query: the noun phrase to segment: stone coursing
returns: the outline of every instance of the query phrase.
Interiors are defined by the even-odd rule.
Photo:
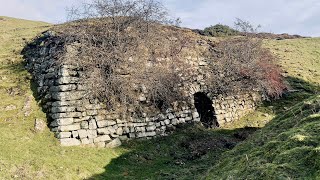
[[[133,112],[129,108],[127,112],[109,112],[104,105],[97,100],[88,100],[87,95],[86,86],[81,81],[82,71],[75,66],[71,65],[65,65],[57,66],[55,62],[56,60],[52,55],[58,49],[50,45],[43,45],[38,49],[39,53],[37,56],[31,55],[26,55],[27,65],[27,69],[33,74],[37,87],[38,93],[44,108],[47,112],[50,123],[50,127],[63,146],[72,146],[83,145],[112,148],[121,145],[122,141],[135,138],[149,138],[166,135],[169,131],[174,130],[177,125],[192,122],[199,122],[200,118],[198,113],[193,104],[193,94],[197,92],[206,92],[207,88],[204,82],[205,74],[202,70],[208,64],[202,59],[187,59],[194,67],[194,71],[197,75],[192,79],[186,79],[186,83],[182,85],[186,90],[186,94],[191,102],[191,107],[185,106],[181,106],[166,110],[166,112],[144,113],[138,115]],[[209,93],[207,93],[212,102],[215,109],[215,115],[220,125],[229,122],[237,120],[255,108],[260,98],[256,93],[242,94],[231,96],[221,96],[215,97]],[[138,100],[142,101],[148,101],[143,93]]]

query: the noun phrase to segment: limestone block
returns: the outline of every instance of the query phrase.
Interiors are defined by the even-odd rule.
[[[170,119],[174,119],[176,117],[171,113],[169,113],[167,117]]]
[[[78,129],[78,134],[81,139],[86,138],[88,137],[88,133],[87,130],[81,129],[79,131]]]
[[[97,137],[97,130],[87,130],[89,139],[93,139]]]
[[[73,84],[68,84],[70,85],[64,85],[54,86],[50,87],[49,91],[54,92],[62,92],[76,90],[77,86]]]
[[[169,125],[170,124],[170,120],[168,119],[164,121],[165,125]],[[173,118],[172,117],[172,119],[173,119]]]
[[[97,121],[97,124],[99,128],[110,126],[114,125],[117,123],[114,121],[108,120],[104,120],[102,121]]]
[[[157,128],[156,127],[155,125],[151,126],[146,127],[146,130],[149,131],[153,131]]]
[[[199,117],[199,113],[197,112],[193,112],[192,115],[193,118],[198,118]]]
[[[130,133],[130,129],[127,127],[123,127],[123,132],[124,134],[129,133]]]
[[[105,147],[108,148],[114,148],[118,147],[122,144],[120,139],[118,138],[115,139],[111,141],[112,142],[107,143]]]
[[[186,117],[185,120],[186,121],[191,121],[192,119],[192,117],[188,116],[190,117]]]
[[[56,92],[52,93],[52,97],[54,100],[63,101],[70,101],[82,99],[85,93],[84,91],[74,91],[70,92]]]
[[[101,135],[106,135],[110,134],[109,130],[106,128],[99,128],[101,129],[97,129],[98,134]]]
[[[57,80],[56,80],[55,84],[57,85],[70,84],[75,84],[79,82],[79,78],[75,77],[61,77]]]
[[[71,124],[73,125],[60,126],[59,125],[58,130],[62,132],[73,131],[81,129],[80,126],[80,124]]]
[[[79,135],[78,131],[72,131],[72,136],[73,138],[77,138]]]
[[[73,138],[68,138],[64,139],[60,139],[60,142],[62,146],[79,146],[81,144],[80,140]]]
[[[98,111],[96,110],[87,110],[86,113],[87,115],[92,116],[99,114],[98,113]]]
[[[55,137],[59,139],[70,138],[71,136],[71,132],[57,132],[55,135]]]
[[[92,130],[97,129],[97,124],[95,120],[93,119],[89,121],[89,129]]]
[[[111,135],[112,134],[116,133],[116,131],[114,127],[111,126],[107,127],[107,128]]]
[[[93,143],[93,139],[84,138],[82,139],[81,140],[81,144],[85,145],[92,144]]]
[[[177,125],[178,124],[178,120],[179,119],[175,118],[171,120],[171,122],[173,125]]]
[[[101,142],[110,141],[111,139],[109,135],[102,135],[104,136],[99,136],[95,138],[94,139],[94,143]]]
[[[60,107],[55,106],[51,108],[51,112],[54,113],[70,112],[73,112],[77,109],[74,107],[70,107],[68,106]]]
[[[51,118],[54,119],[69,118],[77,117],[81,117],[82,115],[82,113],[78,112],[68,112],[66,113],[56,113],[50,114]]]
[[[117,136],[118,135],[122,135],[123,134],[123,130],[120,126],[116,131]]]
[[[80,124],[81,129],[89,129],[89,123],[86,121],[82,121]]]

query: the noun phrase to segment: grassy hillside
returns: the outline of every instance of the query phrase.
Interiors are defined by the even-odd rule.
[[[39,33],[51,27],[47,23],[28,21],[4,17],[0,17],[0,107],[1,111],[0,118],[0,179],[83,179],[87,178],[96,179],[198,179],[202,177],[218,179],[222,178],[239,179],[263,177],[274,179],[302,177],[319,177],[319,138],[317,134],[320,122],[318,104],[319,96],[314,95],[318,92],[320,58],[319,49],[320,39],[302,39],[278,41],[266,41],[266,45],[281,58],[279,62],[287,73],[288,80],[295,91],[286,95],[280,100],[265,103],[255,112],[235,123],[218,130],[207,130],[197,127],[183,127],[171,136],[154,139],[150,141],[132,141],[117,149],[105,149],[74,147],[60,147],[57,141],[47,127],[43,133],[35,133],[34,126],[35,119],[46,119],[45,115],[34,98],[32,90],[31,76],[26,72],[20,52],[25,44]],[[266,126],[251,136],[256,130],[255,128],[244,128],[245,126],[262,127],[266,124]]]
[[[120,149],[110,150],[104,149],[73,147],[75,148],[68,148],[60,147],[56,139],[47,127],[43,133],[36,133],[34,130],[34,123],[36,118],[46,120],[46,116],[38,105],[31,90],[31,78],[28,72],[24,68],[23,60],[20,53],[26,41],[30,40],[39,33],[46,30],[51,26],[46,23],[36,22],[14,19],[1,16],[0,21],[0,110],[1,108],[0,121],[0,179],[9,179],[13,178],[20,179],[82,179],[104,171],[103,167],[109,163],[111,159],[120,155],[124,150]]]
[[[206,178],[209,179],[292,179],[302,178],[307,179],[315,179],[320,178],[320,138],[319,134],[320,130],[320,96],[318,95],[297,104],[284,113],[279,115],[275,118],[265,127],[260,130],[247,140],[232,150],[223,154],[218,163],[214,165],[208,173]]]

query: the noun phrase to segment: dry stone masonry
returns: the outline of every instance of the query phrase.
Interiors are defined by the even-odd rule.
[[[53,46],[51,42],[45,42],[46,36],[53,36],[45,32],[43,40],[29,49],[30,52],[36,47],[38,54],[30,53],[25,53],[25,57],[27,61],[27,69],[33,74],[37,89],[38,95],[45,110],[46,110],[50,127],[63,146],[72,146],[83,145],[112,148],[121,145],[121,142],[129,139],[140,138],[151,138],[157,136],[163,136],[175,129],[176,125],[193,122],[200,122],[200,116],[194,105],[193,95],[198,92],[205,92],[212,101],[212,105],[216,111],[214,113],[220,125],[237,120],[253,110],[260,99],[259,95],[252,93],[246,94],[246,93],[226,97],[222,96],[215,97],[206,91],[206,86],[204,82],[205,74],[200,70],[208,64],[202,59],[195,59],[189,58],[188,61],[192,62],[198,75],[195,79],[187,80],[184,86],[188,87],[186,94],[190,97],[191,107],[185,106],[169,109],[164,112],[151,113],[147,112],[138,115],[129,108],[127,112],[119,111],[109,112],[104,105],[97,100],[88,100],[87,96],[86,85],[81,82],[82,71],[75,66],[67,65],[56,66],[54,54],[59,50],[59,46]],[[148,99],[142,94],[139,100],[143,102]]]

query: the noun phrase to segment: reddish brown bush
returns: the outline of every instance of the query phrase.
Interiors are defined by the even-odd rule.
[[[286,88],[280,69],[276,64],[276,59],[269,50],[262,47],[262,41],[258,39],[254,39],[246,37],[244,38],[234,38],[228,39],[217,44],[215,48],[214,47],[213,59],[210,64],[210,73],[209,84],[211,84],[211,91],[218,94],[224,94],[233,93],[241,91],[258,91],[270,97],[279,97]]]

